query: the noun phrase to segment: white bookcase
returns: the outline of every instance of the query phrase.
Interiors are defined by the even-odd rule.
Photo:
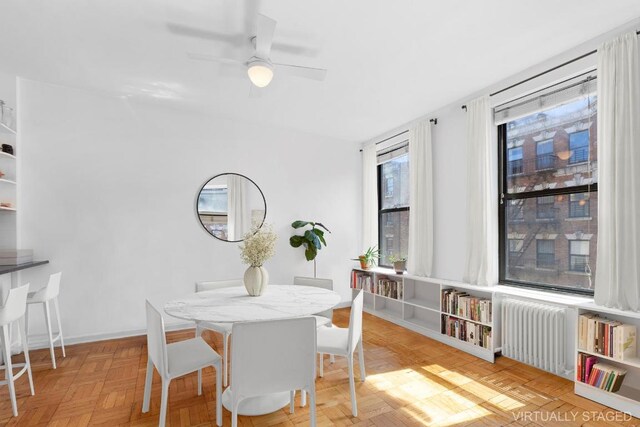
[[[0,151],[0,170],[3,174],[0,177],[0,203],[10,203],[11,206],[0,206],[0,249],[16,249],[17,243],[17,160],[15,155],[10,154]],[[14,147],[14,154],[17,149],[16,144],[17,140],[17,136],[15,131],[0,123],[0,144],[8,144]]]
[[[351,287],[355,292],[358,282],[357,277],[370,277],[371,288],[364,287],[364,311],[397,324],[493,363],[495,359],[495,353],[501,351],[498,344],[500,335],[499,324],[496,320],[498,315],[497,301],[493,296],[493,290],[481,288],[451,281],[421,277],[404,274],[396,274],[390,270],[377,268],[368,270],[358,269],[353,269],[351,275]],[[492,322],[480,322],[447,313],[442,306],[442,292],[448,289],[454,289],[466,292],[472,296],[492,301],[493,311]],[[447,317],[453,317],[462,321],[467,321],[491,328],[491,338],[489,348],[485,348],[454,337],[449,336],[443,333],[443,325]],[[392,298],[375,293],[373,286],[381,280],[396,281],[403,291],[398,292],[398,298]]]
[[[576,368],[575,393],[579,395],[617,410],[628,413],[636,417],[640,417],[640,348],[636,348],[637,357],[629,360],[620,360],[579,348],[579,333],[577,329],[576,334],[576,349],[575,360],[577,361],[579,353],[597,356],[599,361],[627,371],[622,385],[617,392],[609,392],[579,381]],[[590,304],[578,306],[578,315],[593,313],[607,319],[635,325],[640,332],[640,313],[611,309]],[[636,347],[639,342],[636,338]]]

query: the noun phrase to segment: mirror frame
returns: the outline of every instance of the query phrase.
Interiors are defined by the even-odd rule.
[[[238,240],[224,240],[213,234],[206,228],[201,219],[198,208],[198,204],[200,195],[205,186],[212,180],[220,176],[229,175],[234,175],[242,177],[246,179],[254,185],[258,190],[263,200],[264,204],[264,216],[260,225],[258,229],[262,227],[266,221],[267,211],[267,204],[266,199],[262,190],[253,180],[242,174],[237,173],[233,172],[225,172],[216,175],[206,180],[200,187],[196,195],[195,200],[195,210],[196,216],[202,228],[206,233],[206,234],[215,238],[220,241],[230,243],[239,243],[245,240],[244,239]]]

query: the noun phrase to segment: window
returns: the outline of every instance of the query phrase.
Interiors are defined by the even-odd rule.
[[[589,210],[590,206],[589,193],[580,193],[578,194],[573,194],[569,195],[569,218],[589,218]]]
[[[575,272],[588,273],[589,259],[589,240],[569,240],[569,270]]]
[[[589,141],[590,137],[589,130],[585,130],[569,134],[569,147],[571,154],[569,161],[570,164],[586,162],[589,156]]]
[[[553,168],[555,158],[553,144],[553,139],[542,141],[537,143],[536,148],[536,170],[548,169]]]
[[[591,278],[595,275],[595,265],[597,242],[597,133],[595,129],[597,118],[596,80],[582,78],[563,83],[563,88],[554,87],[495,108],[494,115],[498,127],[499,161],[499,193],[501,197],[499,205],[499,279],[502,284],[541,288],[574,293],[593,294]]]
[[[537,208],[536,206],[536,219],[555,219],[556,215],[555,202],[555,196],[543,196],[536,199]]]
[[[555,268],[556,264],[555,253],[555,241],[547,239],[538,239],[537,241],[536,264],[537,268]]]
[[[512,148],[508,150],[508,174],[510,175],[523,174],[523,156],[522,147],[515,147],[517,148]]]
[[[408,251],[409,205],[409,157],[405,145],[398,149],[400,155],[391,158],[378,165],[379,223],[379,245],[380,253],[379,266],[391,266],[389,259],[390,255],[406,256]]]

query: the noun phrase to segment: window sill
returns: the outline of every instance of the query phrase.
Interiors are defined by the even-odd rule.
[[[593,297],[576,294],[564,293],[551,290],[541,290],[503,284],[500,284],[493,287],[494,291],[501,294],[511,296],[521,297],[570,306],[577,306],[585,304],[593,304]]]
[[[583,221],[592,220],[592,217],[568,217],[570,218],[565,218],[565,221]]]

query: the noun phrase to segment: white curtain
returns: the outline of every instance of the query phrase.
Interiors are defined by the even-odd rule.
[[[600,46],[598,50],[598,224],[597,263],[595,283],[595,302],[600,305],[638,311],[640,307],[640,81],[637,35],[633,32],[619,37]]]
[[[468,283],[485,286],[497,284],[498,235],[497,192],[495,167],[497,148],[491,137],[491,110],[488,95],[467,103],[467,207],[466,211],[467,219],[467,242],[465,270],[463,280]]]
[[[362,242],[362,250],[378,245],[378,223],[377,178],[377,156],[375,143],[363,147],[362,154],[363,188],[363,203]]]
[[[227,176],[228,217],[227,215],[228,240],[232,241],[241,240],[243,236],[250,228],[249,208],[246,201],[245,180],[243,177],[231,174]]]
[[[433,181],[431,125],[428,119],[413,125],[409,131],[410,208],[409,213],[409,227],[407,265],[407,271],[411,274],[422,276],[430,276],[433,262]]]

